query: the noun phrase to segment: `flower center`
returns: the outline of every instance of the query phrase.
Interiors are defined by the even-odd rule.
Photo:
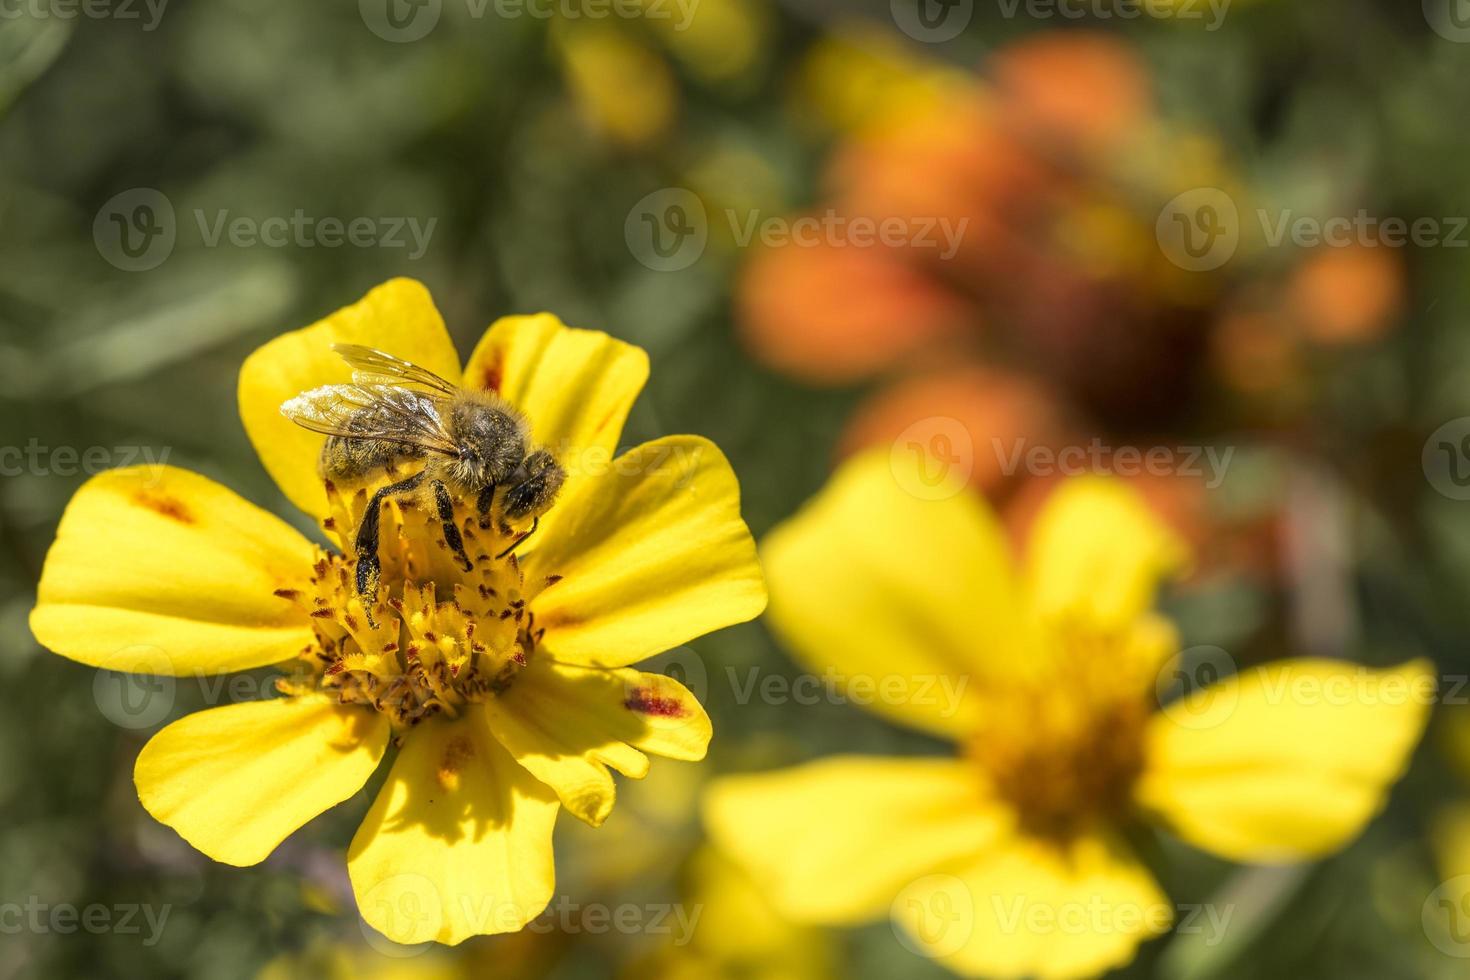
[[[1144,761],[1143,732],[1153,707],[1148,688],[1111,638],[1067,631],[1046,677],[1036,677],[985,695],[984,720],[969,745],[970,755],[985,771],[994,791],[1015,809],[1025,832],[1064,841],[1123,813]]]
[[[497,508],[486,521],[475,513],[472,500],[453,500],[453,524],[459,529],[472,569],[464,570],[449,547],[438,510],[413,497],[388,500],[381,508],[379,549],[381,577],[370,617],[356,590],[354,539],[375,486],[346,493],[327,483],[331,515],[322,525],[341,552],[321,550],[307,589],[278,592],[307,611],[317,642],[303,651],[291,676],[277,683],[285,694],[327,693],[345,704],[361,704],[386,714],[399,731],[437,714],[456,718],[465,706],[505,690],[533,655],[541,632],[527,606],[530,596],[516,555],[496,558],[526,530],[507,526]],[[560,579],[554,575],[534,591]]]

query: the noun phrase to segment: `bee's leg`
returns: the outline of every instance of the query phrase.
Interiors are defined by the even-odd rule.
[[[490,524],[489,514],[497,487],[496,483],[492,482],[480,491],[477,500],[477,510],[482,528],[488,528]]]
[[[371,626],[377,626],[372,620],[371,605],[376,598],[381,569],[378,553],[381,506],[388,497],[409,492],[421,485],[427,474],[421,473],[381,488],[372,496],[355,539],[357,592],[362,601]]]
[[[505,557],[526,540],[534,534],[539,524],[539,514],[533,518],[533,524],[531,529],[518,537],[505,549],[500,553],[495,556],[497,560]]]
[[[461,534],[455,522],[453,503],[445,483],[436,479],[432,484],[434,492],[439,516],[442,523],[446,542],[459,561],[462,562],[465,571],[472,571],[474,567],[466,553]]]

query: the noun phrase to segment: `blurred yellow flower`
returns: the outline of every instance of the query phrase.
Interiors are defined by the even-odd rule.
[[[628,31],[602,24],[586,25],[558,21],[551,34],[554,47],[563,66],[570,93],[579,112],[589,125],[615,142],[627,146],[642,146],[655,140],[669,130],[678,108],[678,88],[668,64],[655,50]]]
[[[815,41],[802,60],[794,84],[795,108],[798,114],[839,132],[856,133],[883,126],[891,120],[920,115],[940,107],[950,98],[973,87],[973,81],[964,71],[915,55],[887,33],[855,24],[840,33],[825,35]]]
[[[690,0],[685,6],[664,4],[659,0],[641,0],[647,21],[663,43],[689,72],[707,83],[728,85],[748,76],[772,49],[769,39],[771,31],[769,8],[765,0]]]
[[[959,744],[958,758],[834,757],[780,772],[718,779],[706,798],[706,819],[715,841],[746,865],[784,913],[811,923],[852,924],[890,912],[906,943],[965,975],[1061,978],[1094,974],[1129,961],[1139,941],[1170,929],[1174,909],[1121,833],[1130,817],[1145,817],[1204,850],[1240,861],[1300,861],[1325,854],[1346,844],[1378,810],[1422,732],[1435,682],[1425,661],[1382,672],[1328,660],[1285,660],[1234,675],[1160,706],[1161,678],[1171,678],[1178,642],[1171,624],[1150,610],[1157,581],[1186,560],[1183,547],[1124,486],[1095,478],[1069,481],[1049,499],[1031,534],[1022,568],[1013,568],[1005,535],[994,516],[972,495],[937,493],[932,475],[871,452],[846,464],[818,498],[762,545],[774,626],[807,666],[839,671],[846,690],[890,719]]]
[[[40,643],[73,660],[109,670],[203,676],[289,663],[280,698],[233,704],[187,716],[157,733],[139,756],[134,777],[144,808],[214,860],[241,866],[259,863],[301,825],[361,790],[392,743],[401,748],[347,855],[350,875],[363,918],[394,941],[457,943],[474,934],[517,931],[545,907],[553,892],[552,828],[560,804],[588,823],[604,821],[615,800],[610,768],[641,779],[653,755],[702,759],[712,729],[703,708],[680,683],[628,666],[715,629],[755,617],[766,603],[753,542],[740,516],[736,478],[717,446],[691,435],[655,440],[614,458],[624,419],[649,373],[645,353],[599,332],[569,329],[549,314],[507,317],[491,326],[464,369],[426,289],[411,280],[395,280],[313,326],[279,337],[246,359],[239,381],[240,412],[260,457],[286,496],[318,520],[340,550],[326,550],[206,477],[175,468],[118,469],[93,478],[72,499],[45,564],[31,626]],[[566,489],[520,557],[499,555],[514,531],[497,519],[481,524],[472,502],[453,501],[454,519],[475,559],[467,572],[452,560],[437,516],[391,501],[383,510],[382,578],[372,627],[351,583],[351,534],[366,506],[366,489],[349,498],[323,481],[316,468],[324,437],[292,424],[279,406],[300,391],[349,380],[350,370],[330,348],[341,341],[395,353],[468,387],[494,390],[526,415],[536,442],[553,448],[569,473]]]
[[[664,980],[822,980],[839,975],[836,950],[830,934],[814,926],[792,922],[777,911],[747,871],[713,848],[705,845],[689,861],[686,903],[699,914],[698,924],[689,942],[664,945],[652,956],[636,964],[631,976]]]

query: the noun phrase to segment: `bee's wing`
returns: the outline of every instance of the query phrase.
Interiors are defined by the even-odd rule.
[[[378,385],[415,384],[434,389],[445,394],[454,394],[457,389],[455,385],[427,369],[375,349],[353,344],[334,344],[332,348],[354,369],[353,381],[360,385]]]
[[[415,446],[439,453],[454,454],[458,448],[446,428],[440,409],[442,399],[396,385],[343,384],[318,387],[290,399],[281,405],[282,414],[307,429],[328,435],[389,441]]]

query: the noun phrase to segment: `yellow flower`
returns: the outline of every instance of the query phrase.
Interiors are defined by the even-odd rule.
[[[1161,707],[1156,692],[1178,649],[1171,624],[1149,611],[1157,579],[1183,562],[1183,548],[1124,487],[1098,479],[1072,480],[1055,493],[1036,523],[1022,568],[1014,570],[998,520],[967,493],[934,500],[917,473],[905,473],[882,454],[856,458],[803,513],[770,535],[761,552],[771,591],[771,621],[805,663],[840,673],[844,691],[894,720],[959,744],[958,758],[833,757],[775,773],[723,778],[706,795],[706,820],[717,843],[746,865],[787,915],[812,923],[851,924],[890,912],[904,942],[965,975],[1067,977],[1093,974],[1130,961],[1139,942],[1170,927],[1173,907],[1123,837],[1129,818],[1146,817],[1202,849],[1241,861],[1298,861],[1343,847],[1378,809],[1421,733],[1435,681],[1423,661],[1380,672],[1330,660],[1287,660],[1236,674]]]
[[[398,355],[470,387],[491,387],[527,415],[535,442],[553,449],[570,474],[561,496],[517,557],[493,558],[518,532],[455,501],[455,517],[475,566],[467,573],[454,562],[436,515],[394,503],[384,506],[376,630],[368,626],[352,580],[352,557],[314,545],[283,522],[204,477],[177,468],[112,470],[88,482],[70,503],[45,564],[31,626],[41,644],[96,668],[179,675],[216,674],[289,663],[281,697],[205,710],[169,725],[147,743],[134,777],[144,808],[214,860],[245,867],[264,860],[292,831],[361,790],[392,742],[401,748],[347,855],[350,874],[363,918],[394,941],[458,943],[470,935],[518,930],[544,908],[553,893],[552,827],[560,804],[588,823],[601,823],[614,803],[611,768],[638,779],[649,769],[646,752],[687,761],[703,758],[712,729],[702,706],[676,681],[628,666],[711,631],[758,616],[766,599],[733,472],[715,445],[694,436],[668,436],[612,458],[628,411],[648,375],[646,354],[599,332],[569,329],[549,314],[503,318],[490,328],[463,371],[438,312],[421,284],[396,279],[315,325],[277,338],[247,359],[238,384],[242,421],[264,464],[287,496],[319,521],[339,546],[350,540],[368,495],[337,493],[316,472],[323,439],[281,416],[281,403],[304,390],[350,378],[332,343],[360,344]]]
[[[716,980],[723,977],[744,980],[828,980],[842,975],[835,941],[825,930],[789,921],[778,913],[746,871],[707,844],[692,855],[684,874],[687,880],[685,905],[699,920],[689,935],[671,943],[661,944],[651,955],[636,961],[624,976],[662,980]]]

